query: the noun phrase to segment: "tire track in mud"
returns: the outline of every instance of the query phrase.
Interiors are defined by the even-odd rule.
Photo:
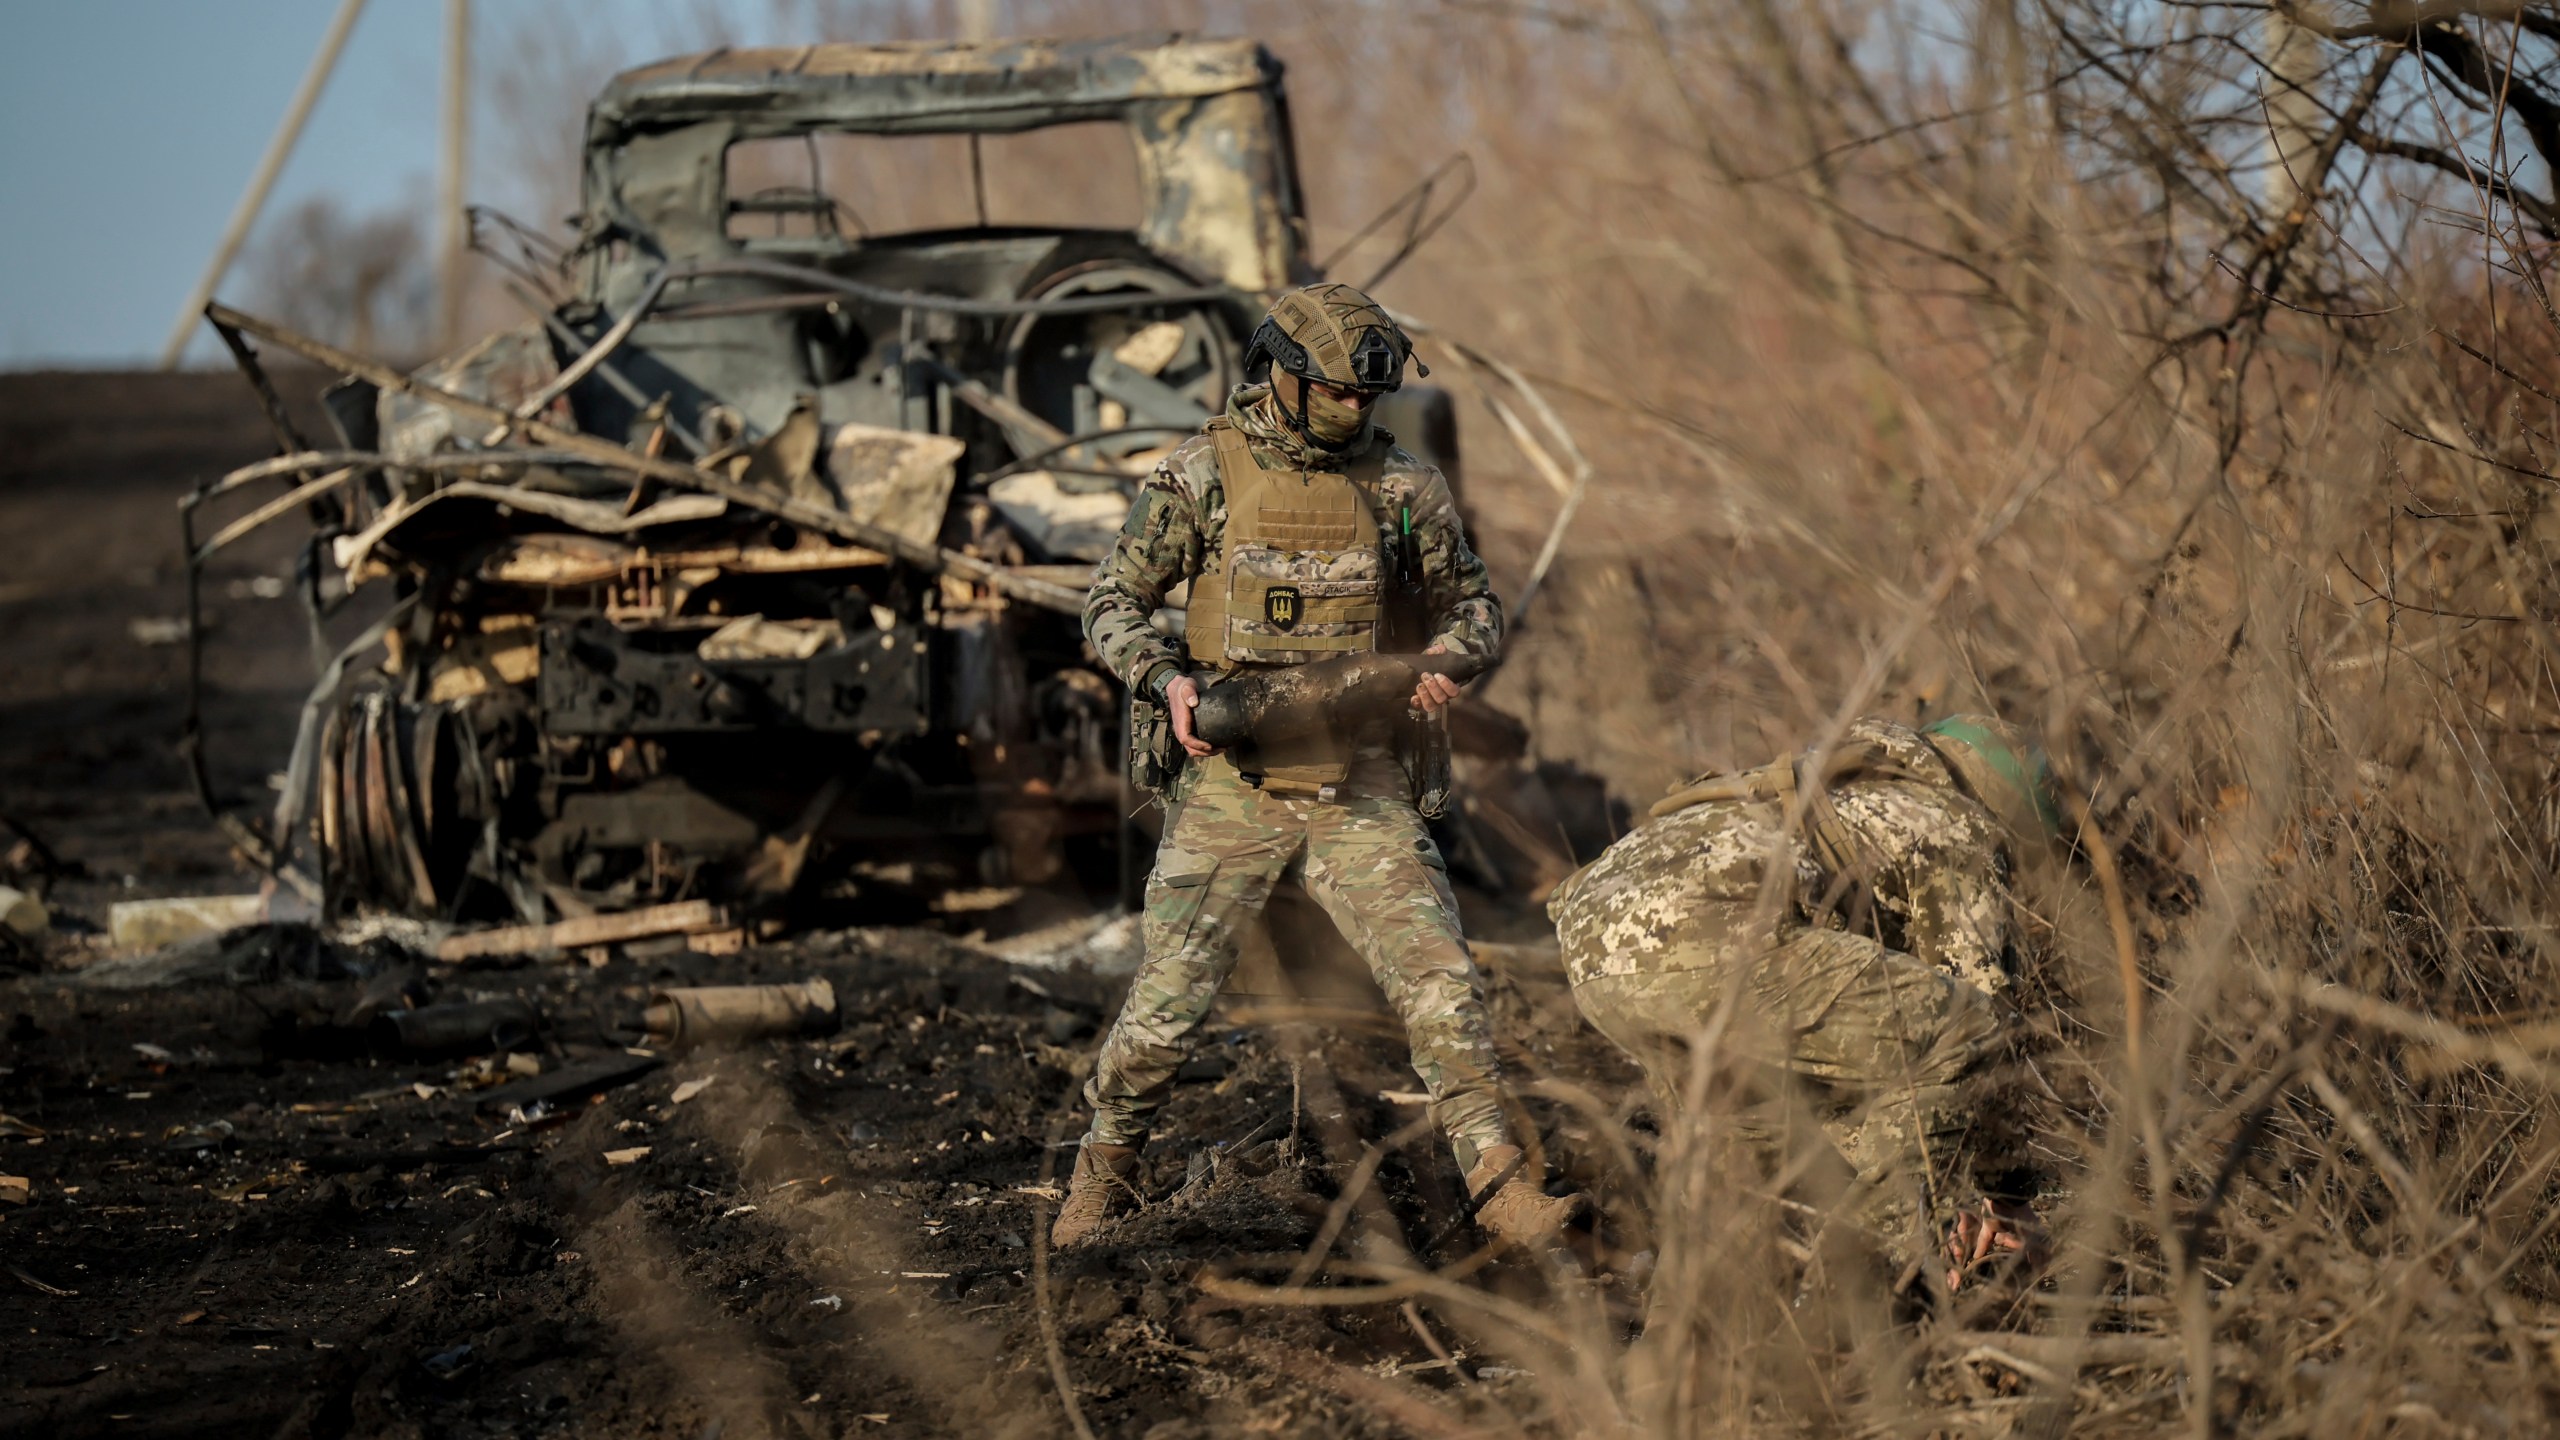
[[[749,1325],[726,1313],[698,1283],[692,1283],[667,1231],[646,1213],[642,1200],[634,1196],[577,1233],[593,1276],[593,1301],[598,1314],[632,1351],[647,1358],[665,1377],[665,1409],[697,1409],[730,1440],[761,1440],[787,1433],[781,1427],[791,1399],[784,1367],[759,1344]]]
[[[851,1168],[823,1127],[804,1116],[771,1077],[733,1058],[689,1063],[674,1078],[717,1080],[670,1121],[667,1136],[695,1141],[719,1156],[735,1198],[724,1207],[786,1271],[759,1287],[769,1310],[784,1291],[837,1300],[847,1333],[827,1343],[833,1374],[891,1378],[896,1388],[851,1397],[771,1352],[772,1337],[725,1313],[701,1277],[675,1278],[686,1268],[667,1229],[650,1218],[637,1196],[580,1234],[595,1270],[601,1315],[634,1350],[657,1359],[727,1437],[826,1432],[798,1401],[800,1392],[822,1396],[821,1414],[841,1422],[884,1415],[898,1428],[1025,1440],[1061,1429],[1057,1401],[1025,1371],[1000,1334],[957,1313],[918,1284],[948,1277],[919,1267],[901,1233],[908,1222],[852,1183],[818,1184]],[[809,1392],[790,1382],[796,1367]]]

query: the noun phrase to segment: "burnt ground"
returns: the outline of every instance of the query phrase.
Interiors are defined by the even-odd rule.
[[[0,1205],[0,1436],[1067,1434],[1061,1376],[1096,1435],[1380,1434],[1376,1373],[1409,1373],[1435,1395],[1433,1424],[1535,1416],[1536,1394],[1482,1353],[1442,1365],[1432,1347],[1462,1345],[1436,1304],[1246,1308],[1210,1292],[1227,1276],[1274,1284],[1326,1220],[1365,1147],[1415,1119],[1400,1041],[1372,1019],[1338,1013],[1283,1027],[1227,1016],[1179,1088],[1142,1177],[1152,1203],[1101,1248],[1039,1263],[1043,1181],[1069,1163],[1081,1072],[1118,995],[1090,972],[1018,969],[952,932],[1006,924],[1006,914],[798,936],[717,960],[679,952],[493,971],[431,966],[389,944],[330,946],[288,926],[191,952],[215,973],[153,988],[107,989],[99,931],[116,899],[252,888],[198,808],[178,753],[186,652],[148,624],[182,613],[173,498],[185,485],[269,452],[257,414],[234,376],[0,376],[0,524],[14,555],[0,583],[0,812],[42,836],[72,870],[51,887],[57,928],[39,965],[0,965],[0,1172],[30,1179],[28,1203]],[[284,755],[311,663],[306,624],[275,582],[290,575],[296,526],[280,525],[210,575],[207,734],[217,792],[254,802]],[[542,1113],[484,1101],[494,1085],[616,1055],[652,986],[817,978],[837,987],[840,1033],[667,1060],[626,1083],[581,1085]],[[412,1001],[525,995],[547,1019],[512,1071],[494,1057],[412,1058],[371,1049],[360,1020],[403,990]],[[1393,1150],[1332,1253],[1411,1247],[1436,1262],[1465,1254],[1453,1167],[1428,1144]],[[1575,1076],[1595,1074],[1554,977],[1509,949],[1493,980],[1509,1061],[1534,1076],[1568,1047]],[[1541,1304],[1548,1278],[1528,1261],[1478,1268],[1467,1282]],[[1635,1239],[1595,1233],[1579,1243],[1614,1298],[1608,1268]],[[1575,1156],[1563,1113],[1529,1103],[1563,1163]],[[1479,899],[1469,922],[1500,933],[1528,922]]]
[[[344,979],[298,979],[309,946],[235,936],[252,978],[122,992],[20,979],[0,991],[12,1021],[0,1105],[42,1135],[0,1142],[36,1198],[0,1216],[1,1433],[35,1435],[707,1435],[1058,1433],[1063,1422],[1042,1340],[1032,1243],[1049,1210],[1029,1187],[1068,1162],[1075,1086],[1113,995],[1089,976],[1028,972],[912,929],[823,934],[717,961],[689,955],[485,974],[414,969],[387,947],[331,954]],[[1261,1425],[1273,1433],[1366,1434],[1359,1368],[1435,1359],[1396,1306],[1236,1310],[1203,1293],[1207,1273],[1272,1281],[1316,1231],[1367,1137],[1391,1135],[1417,1112],[1378,1095],[1417,1084],[1386,1036],[1332,1029],[1293,1078],[1285,1035],[1225,1027],[1194,1063],[1146,1163],[1151,1205],[1099,1249],[1052,1259],[1048,1297],[1065,1367],[1097,1434],[1169,1437]],[[828,977],[846,1021],[839,1035],[685,1058],[527,1121],[472,1087],[514,1078],[489,1062],[367,1056],[337,1024],[387,975],[445,999],[501,993],[537,996],[553,1027],[534,1054],[547,1070],[602,1055],[653,984]],[[1414,1149],[1380,1172],[1389,1232],[1421,1248],[1458,1217],[1452,1168]],[[1516,1264],[1478,1278],[1536,1299],[1539,1274]],[[1452,1409],[1518,1401],[1481,1382],[1451,1394]],[[1464,1231],[1425,1258],[1456,1262],[1472,1243]],[[1354,1223],[1345,1252],[1376,1244]]]

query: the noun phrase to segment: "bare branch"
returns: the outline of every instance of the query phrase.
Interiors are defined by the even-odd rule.
[[[2404,140],[2381,137],[2359,128],[2354,135],[2354,143],[2367,153],[2412,161],[2481,187],[2491,198],[2510,205],[2529,218],[2546,237],[2560,238],[2560,206],[2517,187],[2505,177],[2486,175],[2454,154],[2438,148]]]
[[[2374,38],[2406,39],[2411,31],[2430,26],[2447,26],[2461,18],[2479,18],[2502,22],[2513,21],[2528,8],[2518,0],[2428,0],[2417,4],[2387,1],[2370,5],[2370,20],[2348,26],[2325,23],[2310,6],[2285,6],[2294,23],[2337,41]]]

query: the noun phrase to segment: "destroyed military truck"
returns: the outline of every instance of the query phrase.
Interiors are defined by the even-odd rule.
[[[332,909],[537,921],[678,899],[767,902],[835,883],[853,865],[937,866],[963,883],[1046,883],[1070,866],[1107,872],[1137,801],[1122,780],[1124,702],[1079,635],[1081,595],[1151,461],[1223,404],[1268,295],[1319,275],[1310,258],[1280,63],[1251,41],[1166,37],[1134,42],[854,45],[718,51],[634,69],[611,81],[589,110],[576,234],[565,246],[475,213],[475,243],[508,269],[536,319],[409,374],[216,304],[207,313],[264,400],[284,454],[198,492],[186,505],[191,569],[243,528],[306,507],[318,524],[301,585],[316,614],[377,614],[313,692],[271,826],[224,822],[243,848]],[[326,397],[334,443],[301,435],[261,364],[263,346],[345,374]],[[1448,398],[1414,388],[1385,419],[1412,447],[1455,465]],[[289,488],[199,546],[205,501],[278,483]]]

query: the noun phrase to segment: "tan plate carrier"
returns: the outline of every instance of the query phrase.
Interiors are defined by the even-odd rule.
[[[1380,520],[1375,512],[1389,439],[1383,432],[1341,472],[1265,468],[1254,459],[1244,434],[1222,416],[1207,423],[1228,509],[1220,550],[1194,587],[1184,635],[1192,664],[1227,675],[1250,669],[1292,665],[1375,648],[1384,591]],[[1238,768],[1278,793],[1313,794],[1348,778],[1354,737],[1328,732],[1266,746],[1246,746],[1237,755]]]

